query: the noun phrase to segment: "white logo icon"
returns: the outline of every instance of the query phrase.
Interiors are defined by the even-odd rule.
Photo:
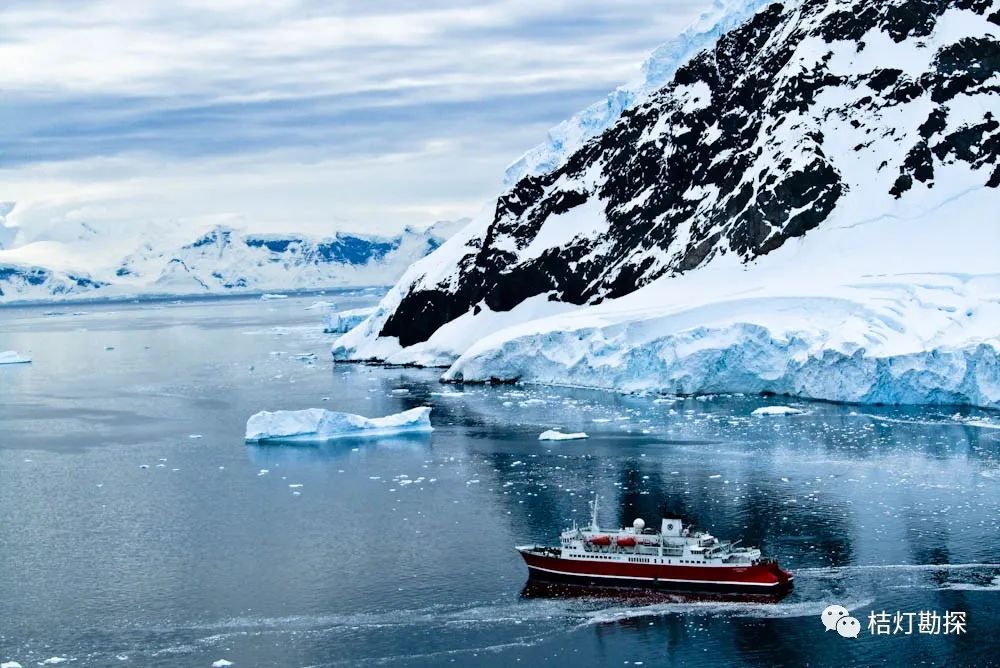
[[[849,638],[857,638],[861,628],[859,620],[853,617],[848,616],[846,617],[841,617],[837,623],[836,630],[842,637]]]
[[[827,631],[836,630],[839,621],[843,618],[849,618],[849,612],[845,607],[838,605],[830,605],[824,609],[821,618],[823,624]]]

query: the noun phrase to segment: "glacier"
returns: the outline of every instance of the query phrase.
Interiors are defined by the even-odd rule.
[[[519,324],[489,334],[468,347],[455,346],[455,358],[441,379],[453,382],[521,382],[688,395],[730,393],[774,394],[852,403],[968,405],[1000,409],[1000,269],[990,248],[1000,247],[1000,226],[983,226],[978,217],[991,196],[984,189],[920,218],[881,219],[858,228],[823,228],[746,266],[727,256],[688,274],[662,278],[624,297]],[[907,235],[910,253],[891,255],[892,241]],[[934,234],[941,219],[950,221],[949,235],[939,237]]]
[[[274,442],[323,442],[339,438],[373,438],[408,433],[425,433],[433,430],[430,420],[431,407],[418,407],[400,413],[379,418],[370,418],[350,413],[330,411],[316,408],[292,411],[258,412],[250,417],[246,426],[245,441],[251,443]]]

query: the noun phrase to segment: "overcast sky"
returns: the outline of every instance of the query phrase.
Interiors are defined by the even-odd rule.
[[[334,0],[4,0],[0,12],[0,199],[19,202],[10,219],[30,230],[68,222],[200,224],[223,221],[256,229],[385,230],[473,214],[498,190],[505,166],[543,138],[545,131],[635,75],[646,54],[689,24],[710,0],[494,0],[485,2]]]

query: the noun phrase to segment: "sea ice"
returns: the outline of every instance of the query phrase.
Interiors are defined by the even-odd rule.
[[[288,295],[273,293],[266,293],[261,295],[260,299],[264,301],[280,299],[286,299]]]
[[[22,666],[19,662],[15,661],[6,662],[0,663],[0,668],[22,668]]]
[[[539,435],[538,440],[543,441],[579,440],[588,438],[587,434],[583,432],[569,433],[565,433],[555,430],[548,430],[543,432]]]
[[[795,415],[805,413],[802,410],[786,406],[768,406],[756,409],[750,414],[757,416]]]
[[[260,412],[250,417],[246,427],[246,442],[280,441],[317,442],[344,437],[373,437],[404,433],[432,431],[429,415],[431,407],[419,407],[380,418],[368,418],[354,414],[330,411],[318,408],[295,411]]]
[[[223,668],[234,665],[233,662],[223,659],[219,659],[212,663],[212,668]]]
[[[31,359],[20,355],[15,351],[10,350],[6,351],[0,351],[0,364],[15,364],[30,363]]]

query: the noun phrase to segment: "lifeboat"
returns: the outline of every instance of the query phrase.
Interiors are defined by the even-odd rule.
[[[616,542],[618,546],[623,547],[634,547],[636,544],[636,539],[631,536],[623,536],[618,538]]]
[[[589,541],[591,544],[599,546],[609,546],[611,543],[611,538],[607,535],[598,535],[590,537]]]

